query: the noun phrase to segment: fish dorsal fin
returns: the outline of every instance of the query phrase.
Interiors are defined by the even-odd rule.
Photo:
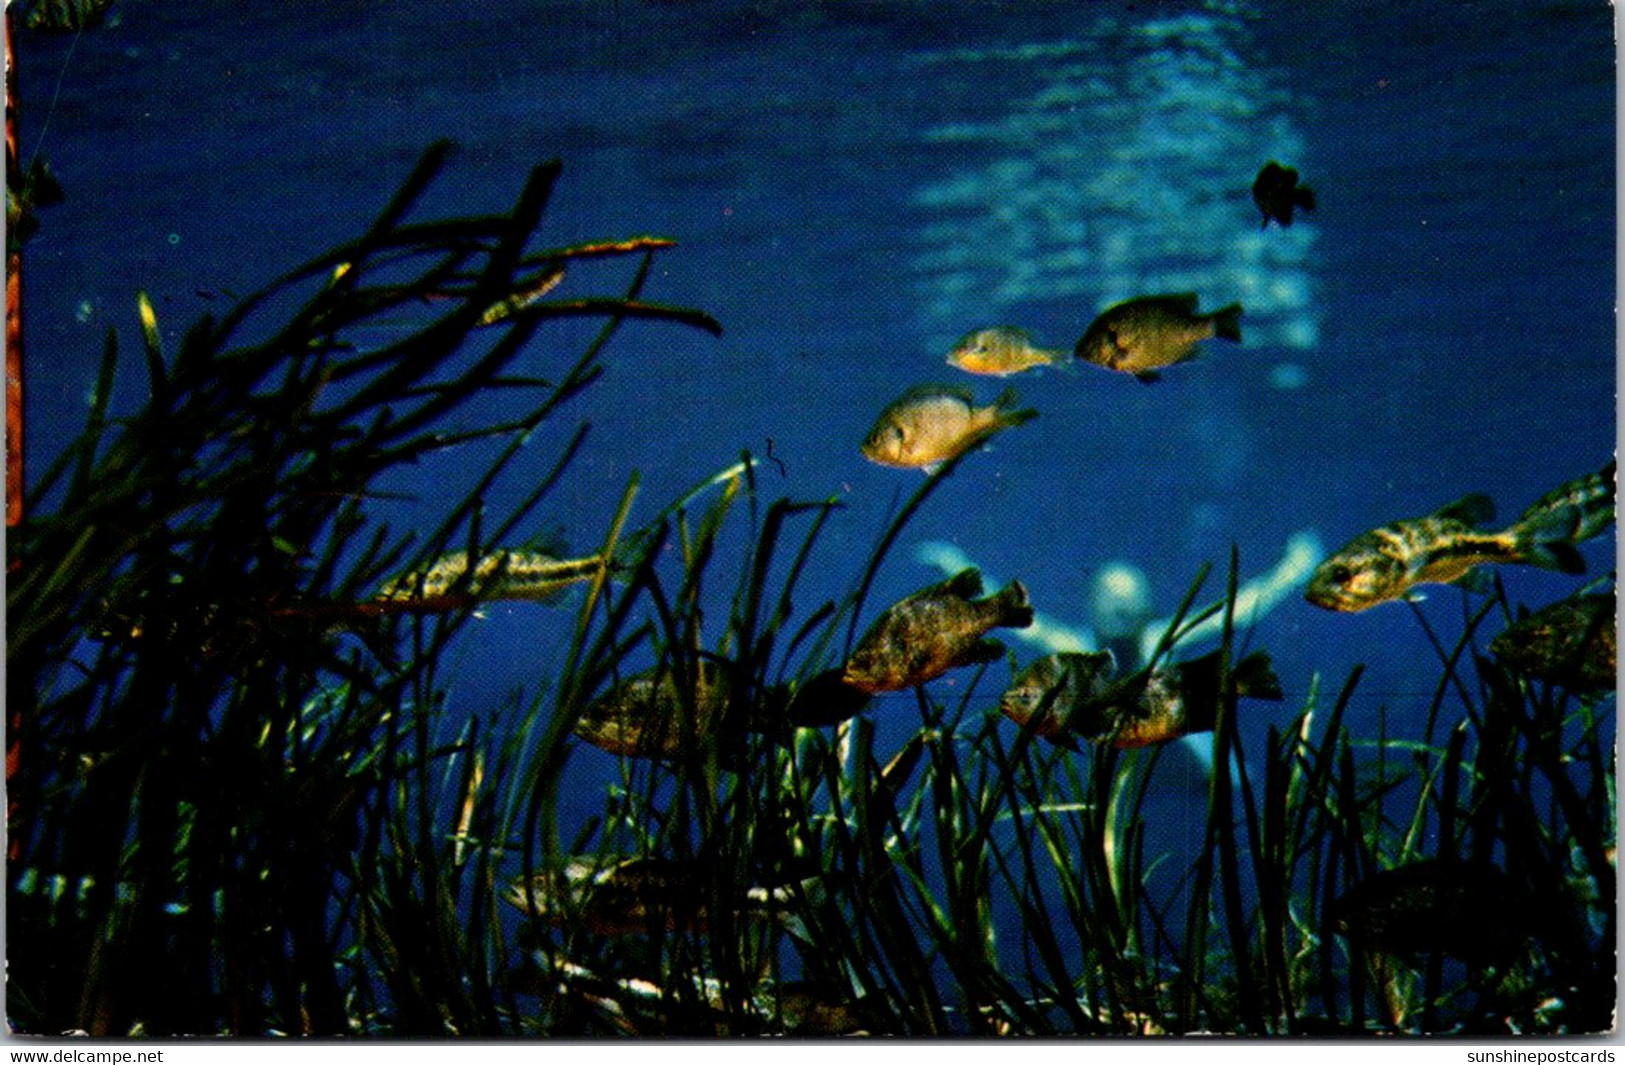
[[[1109,649],[1090,652],[1073,652],[1079,661],[1102,669],[1108,674],[1115,673],[1117,666],[1114,653]]]
[[[894,402],[893,407],[898,407],[920,399],[949,398],[961,401],[968,406],[974,406],[975,395],[970,389],[956,385],[937,383],[923,383],[909,388]]]
[[[1441,518],[1454,519],[1470,526],[1479,527],[1493,521],[1495,517],[1495,507],[1493,501],[1484,493],[1471,493],[1437,510],[1433,516]]]
[[[1492,594],[1494,590],[1494,584],[1492,576],[1482,567],[1472,567],[1451,583],[1455,586],[1477,595],[1485,595]]]
[[[1162,297],[1168,301],[1179,306],[1186,312],[1194,316],[1197,312],[1199,297],[1197,293],[1175,293]]]
[[[943,582],[938,586],[947,593],[970,600],[981,595],[983,588],[983,581],[979,568],[971,567],[961,571]]]

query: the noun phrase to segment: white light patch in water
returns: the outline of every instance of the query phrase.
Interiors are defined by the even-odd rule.
[[[1107,17],[1086,25],[1072,42],[918,53],[909,65],[982,72],[1019,88],[1000,104],[967,98],[962,116],[920,132],[925,143],[957,145],[962,160],[913,192],[918,224],[904,255],[916,283],[918,321],[928,332],[959,335],[968,316],[1000,318],[1093,305],[1098,309],[1139,294],[1197,292],[1209,308],[1242,302],[1246,344],[1308,351],[1318,342],[1319,320],[1310,268],[1314,226],[1263,228],[1247,193],[1258,164],[1266,159],[1300,160],[1307,150],[1292,97],[1272,70],[1250,66],[1245,22],[1223,3],[1214,10],[1132,26]]]
[[[1268,381],[1271,386],[1279,390],[1290,391],[1301,389],[1307,384],[1309,376],[1307,369],[1301,364],[1283,361],[1272,366],[1268,372]]]

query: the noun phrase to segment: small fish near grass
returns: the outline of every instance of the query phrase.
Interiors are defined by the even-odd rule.
[[[457,551],[440,556],[426,570],[406,572],[386,582],[372,599],[372,613],[407,612],[433,613],[469,607],[483,602],[505,600],[556,604],[570,585],[591,579],[602,567],[602,560],[596,556],[571,560],[560,559],[550,552],[502,549],[479,556],[471,565],[469,552]]]
[[[1110,652],[1055,654],[1039,659],[1018,675],[1001,698],[1000,711],[1025,728],[1035,714],[1039,718],[1031,727],[1035,735],[1078,752],[1079,740],[1117,748],[1137,748],[1164,743],[1214,728],[1221,691],[1218,650],[1195,659],[1156,669],[1144,669],[1116,678],[1114,660]],[[1283,697],[1268,654],[1258,650],[1235,663],[1230,681],[1236,696],[1278,701]]]
[[[1025,628],[1032,623],[1033,613],[1025,587],[1016,580],[990,597],[977,599],[984,587],[979,570],[972,568],[906,597],[885,610],[868,629],[845,663],[841,679],[847,686],[869,693],[897,691],[923,684],[958,666],[993,661],[1003,656],[1005,646],[984,636],[995,627]]]
[[[1010,720],[1025,728],[1031,720],[1033,735],[1076,751],[1080,750],[1076,739],[1065,727],[1074,707],[1104,694],[1116,671],[1114,656],[1108,651],[1096,652],[1060,652],[1047,655],[1032,662],[1015,677],[1000,698],[999,709]]]
[[[528,881],[519,877],[508,885],[502,896],[511,906],[556,925],[577,922],[591,933],[611,937],[646,936],[660,932],[689,931],[703,933],[709,922],[702,876],[707,872],[695,862],[649,857],[600,856],[571,858],[556,872],[538,872]],[[789,887],[768,888],[754,887],[740,891],[736,900],[737,915],[757,920],[768,919],[788,906],[793,896]]]
[[[1499,661],[1519,673],[1581,693],[1613,690],[1617,683],[1617,642],[1616,595],[1612,593],[1579,595],[1555,602],[1516,622],[1490,641],[1490,649]]]
[[[1214,729],[1221,694],[1219,650],[1169,667],[1140,671],[1098,698],[1086,701],[1075,710],[1068,726],[1094,743],[1125,749],[1156,745]],[[1267,652],[1257,651],[1234,663],[1229,680],[1236,696],[1277,702],[1284,698]]]
[[[684,705],[672,665],[659,666],[624,679],[590,701],[571,730],[583,741],[617,756],[669,760],[696,756],[704,751],[707,738],[725,718],[730,694],[729,678],[724,667],[710,660],[699,660],[692,674],[692,713]]]
[[[1001,377],[1019,373],[1035,367],[1057,365],[1065,358],[1064,352],[1038,348],[1025,330],[1008,325],[976,330],[967,334],[956,343],[946,358],[947,363],[969,373]]]
[[[926,384],[910,389],[882,411],[861,446],[863,457],[883,466],[921,469],[928,473],[950,460],[983,443],[1000,430],[1027,422],[1038,415],[1033,409],[1015,409],[1016,396],[1013,390],[1006,390],[992,405],[977,407],[972,392],[950,385]]]
[[[1295,209],[1314,211],[1316,204],[1315,194],[1309,187],[1300,185],[1298,171],[1271,160],[1261,168],[1252,187],[1252,199],[1263,215],[1260,229],[1267,228],[1270,221],[1275,220],[1281,227],[1289,227],[1293,224]]]
[[[1481,528],[1494,519],[1494,504],[1486,495],[1469,494],[1426,516],[1399,521],[1360,534],[1315,568],[1304,596],[1313,605],[1340,612],[1359,612],[1381,603],[1415,595],[1414,586],[1426,583],[1483,585],[1483,577],[1474,568],[1486,564],[1525,564],[1572,574],[1584,573],[1585,563],[1568,537],[1573,527],[1566,510],[1554,510],[1520,521],[1496,533]]]
[[[1198,343],[1215,337],[1237,343],[1242,341],[1239,322],[1243,307],[1237,302],[1205,314],[1198,311],[1198,296],[1193,293],[1141,296],[1110,307],[1095,318],[1075,346],[1075,358],[1112,370],[1128,374],[1145,384],[1160,380],[1160,369],[1196,358]]]

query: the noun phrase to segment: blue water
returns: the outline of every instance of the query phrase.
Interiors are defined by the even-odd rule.
[[[166,337],[363,228],[432,138],[450,137],[460,148],[424,204],[425,215],[505,209],[536,162],[558,155],[566,165],[543,230],[552,245],[652,232],[680,242],[658,258],[645,298],[703,308],[725,326],[720,339],[662,323],[628,323],[607,351],[604,379],[536,439],[535,457],[491,497],[492,514],[523,495],[579,419],[593,426],[582,460],[539,516],[584,549],[597,542],[631,473],[642,476],[636,521],[748,449],[783,460],[760,470],[766,496],[841,500],[798,605],[847,591],[891,511],[921,476],[866,463],[856,448],[881,406],[916,382],[960,382],[988,401],[1008,382],[1042,415],[965,461],[924,508],[876,581],[868,613],[938,577],[911,556],[923,540],[949,540],[999,578],[1020,577],[1041,612],[1086,625],[1089,579],[1109,561],[1137,564],[1165,612],[1209,561],[1216,595],[1232,543],[1247,575],[1269,568],[1294,532],[1313,529],[1331,549],[1373,525],[1425,513],[1470,491],[1488,492],[1508,519],[1553,485],[1601,467],[1615,447],[1615,110],[1610,10],[1600,2],[998,4],[622,3],[177,5],[121,0],[109,24],[78,37],[19,40],[22,150],[43,152],[68,194],[44,215],[25,262],[30,462],[38,470],[81,423],[106,328],[136,350],[135,291],[151,292]],[[1100,308],[1136,294],[1195,289],[1207,307],[1242,301],[1244,345],[1218,344],[1151,387],[1095,369],[974,380],[942,362],[965,330],[1007,322],[1068,348]],[[1316,675],[1334,689],[1356,662],[1368,667],[1349,725],[1414,731],[1437,677],[1433,654],[1405,605],[1335,616],[1293,597],[1248,628],[1248,641],[1273,653],[1288,701],[1248,705],[1244,741],[1292,715]],[[489,713],[516,688],[531,694],[562,648],[561,613],[533,605],[493,605],[456,654],[448,713]],[[395,526],[428,528],[482,466],[455,452],[435,458],[398,486],[420,499],[378,511]],[[1321,204],[1291,229],[1261,229],[1247,190],[1270,157],[1297,166]],[[1538,605],[1574,591],[1576,579],[1519,567],[1501,571],[1512,600]],[[1421,608],[1448,640],[1461,629],[1462,594],[1436,587]],[[586,328],[538,338],[534,373],[575,358]],[[911,698],[878,701],[884,745],[918,724]],[[1583,546],[1593,574],[1612,567],[1613,534]],[[612,773],[609,755],[581,750],[589,781]],[[121,380],[121,405],[140,398],[134,373]]]

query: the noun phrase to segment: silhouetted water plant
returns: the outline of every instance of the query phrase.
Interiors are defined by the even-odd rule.
[[[26,520],[10,541],[8,697],[20,709],[10,824],[8,1017],[22,1032],[367,1034],[396,1036],[959,1035],[1597,1031],[1612,1023],[1614,911],[1611,703],[1517,676],[1475,648],[1504,595],[1466,619],[1429,706],[1399,709],[1425,725],[1421,740],[1352,738],[1344,721],[1360,692],[1357,668],[1327,701],[1317,676],[1297,713],[1248,751],[1236,726],[1236,556],[1211,602],[1198,573],[1151,661],[1170,661],[1196,624],[1222,618],[1203,840],[1194,853],[1152,853],[1147,820],[1167,773],[1163,747],[1062,749],[997,713],[1005,662],[962,671],[963,685],[920,687],[879,707],[838,680],[877,575],[908,523],[963,460],[948,461],[903,502],[839,599],[810,594],[806,574],[853,564],[820,555],[835,500],[763,500],[750,454],[639,522],[635,471],[604,534],[569,572],[582,585],[560,671],[498,707],[446,722],[447,648],[478,605],[473,560],[531,539],[536,509],[566,477],[587,431],[569,433],[519,503],[493,521],[483,501],[530,454],[522,445],[590,386],[617,326],[632,316],[715,330],[705,314],[640,299],[658,238],[532,249],[558,165],[539,166],[508,213],[430,222],[408,217],[446,158],[435,146],[363,236],[294,270],[219,320],[204,318],[169,353],[148,300],[139,301],[149,402],[126,417],[108,409],[121,349],[110,333],[86,431],[34,485]],[[684,741],[652,758],[621,757],[596,817],[567,822],[559,798],[573,758],[609,759],[580,740],[593,701],[639,677]],[[422,536],[388,529],[375,514],[381,477],[433,451],[490,443],[471,488]],[[1473,921],[1503,929],[1489,955],[1446,935],[1395,940],[1450,891],[1458,869],[1495,868],[1506,886]],[[552,319],[599,317],[601,331],[570,366],[531,367],[532,337]],[[374,598],[380,586],[459,551],[470,564],[434,602]],[[624,257],[636,263],[620,296],[553,297],[578,260]],[[497,424],[450,428],[479,396],[531,397]],[[415,317],[418,327],[375,349],[354,337],[383,315]],[[897,750],[881,749],[876,715],[918,714]]]

